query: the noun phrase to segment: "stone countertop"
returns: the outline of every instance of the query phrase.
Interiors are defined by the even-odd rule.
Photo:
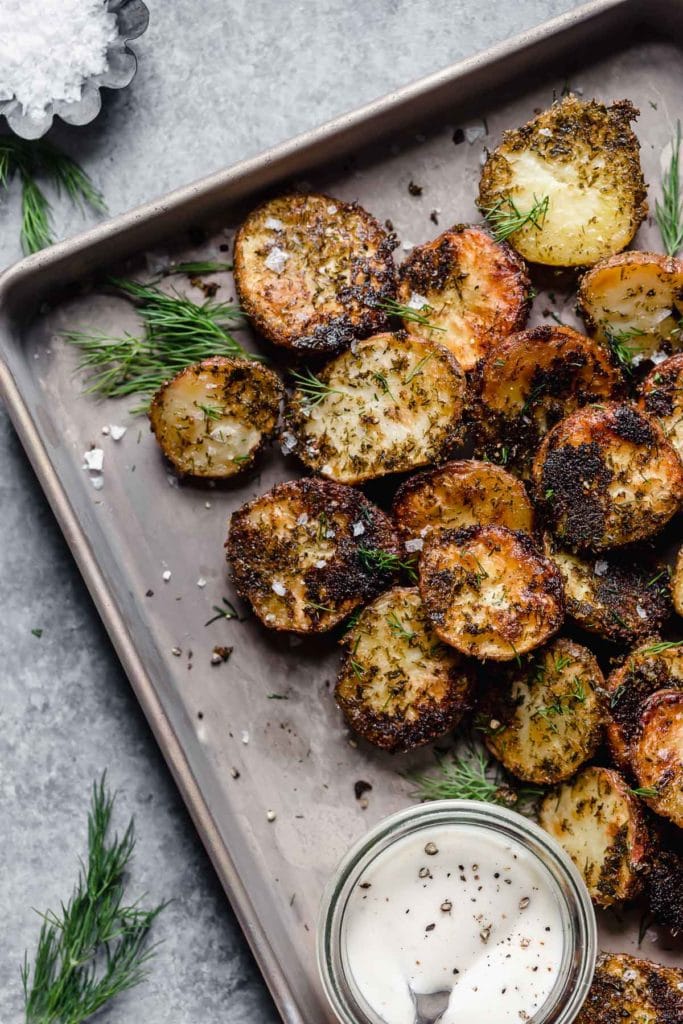
[[[3,859],[0,905],[6,925],[0,969],[0,1017],[6,1022],[23,1020],[19,969],[25,947],[34,950],[40,922],[30,908],[46,909],[68,895],[84,845],[89,786],[104,768],[119,792],[119,820],[135,813],[139,836],[132,885],[153,900],[175,897],[154,931],[162,943],[145,984],[120,999],[97,1018],[104,1024],[127,1021],[149,1024],[273,1024],[279,1019],[235,920],[10,423],[0,409],[0,663],[3,667],[0,707],[0,825]],[[399,86],[577,5],[571,0],[290,0],[147,0],[151,16],[149,31],[132,45],[139,57],[139,73],[129,90],[108,94],[100,119],[85,129],[56,128],[52,137],[78,159],[102,190],[113,215],[263,149]],[[0,268],[19,258],[19,197],[15,188],[0,203]],[[55,229],[61,238],[81,230],[86,222],[67,205],[56,201]]]

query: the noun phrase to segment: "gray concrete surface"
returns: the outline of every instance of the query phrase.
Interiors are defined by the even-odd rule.
[[[89,785],[105,767],[120,792],[120,816],[136,814],[139,837],[133,884],[152,899],[175,898],[158,923],[156,937],[163,941],[146,983],[99,1015],[103,1024],[126,1021],[137,1024],[269,1024],[278,1018],[234,919],[11,426],[0,409],[0,830],[2,859],[0,909],[4,922],[0,975],[0,1018],[3,1024],[23,1020],[19,968],[24,949],[34,947],[40,922],[30,908],[46,908],[68,895],[83,842]],[[576,5],[572,0],[245,0],[148,0],[152,18],[148,33],[134,45],[140,60],[139,74],[129,91],[110,95],[99,121],[86,129],[56,130],[53,137],[75,155],[103,190],[112,215],[262,149],[398,86]],[[18,194],[0,199],[0,266],[7,266],[20,255]],[[80,216],[57,202],[54,221],[59,235],[73,234],[85,225]]]

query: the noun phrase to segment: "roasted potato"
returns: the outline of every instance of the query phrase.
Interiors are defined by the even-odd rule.
[[[683,855],[673,847],[658,850],[649,867],[646,882],[648,905],[658,924],[667,928],[675,936],[683,934]],[[673,842],[680,850],[680,837],[676,836]]]
[[[419,586],[427,613],[441,639],[465,654],[481,659],[507,661],[539,646],[558,630],[565,616],[561,576],[554,564],[539,552],[528,535],[497,526],[474,526],[458,530],[441,530],[426,537],[419,564]]]
[[[396,587],[381,595],[363,611],[343,640],[348,650],[341,667],[335,693],[338,704],[349,726],[374,745],[393,752],[404,751],[426,744],[456,727],[465,711],[470,707],[474,674],[458,653],[440,642],[425,614],[417,587]]]
[[[606,348],[568,327],[543,325],[510,336],[491,349],[478,368],[476,390],[475,415],[479,443],[490,459],[516,467],[527,476],[531,461],[542,439],[557,422],[572,412],[590,403],[618,397],[623,391],[623,379]]]
[[[683,500],[683,464],[656,422],[629,403],[587,407],[572,414],[555,426],[546,437],[534,461],[533,472],[537,498],[543,507],[550,528],[560,541],[573,548],[588,548],[598,551],[624,545],[656,534],[679,509]]]
[[[657,253],[627,251],[603,260],[583,275],[578,292],[578,309],[591,335],[610,345],[625,363],[639,362],[661,351],[670,352],[681,347],[678,324],[683,306],[683,261]]]
[[[545,550],[559,568],[563,578],[567,614],[586,630],[610,641],[634,644],[656,633],[670,616],[672,611],[668,572],[646,555],[635,557],[632,552],[605,552],[596,557],[581,556],[558,547],[550,537],[545,537]]]
[[[598,960],[591,987],[575,1024],[679,1024],[683,1019],[683,970],[664,966],[624,954],[603,953]]]
[[[309,372],[297,375],[298,386],[289,402],[285,443],[310,468],[333,481],[352,484],[425,465],[446,458],[462,435],[461,423],[465,394],[464,376],[450,353],[440,345],[385,332],[359,342],[327,364],[316,376]]]
[[[529,261],[554,266],[588,266],[627,247],[647,213],[646,190],[639,158],[639,144],[629,124],[639,113],[626,99],[607,106],[595,101],[583,101],[571,94],[520,128],[505,132],[501,145],[490,154],[482,171],[478,203],[498,237],[507,237],[516,250]]]
[[[396,279],[392,253],[394,243],[379,222],[359,206],[318,194],[291,194],[269,200],[252,212],[237,232],[234,249],[234,275],[240,303],[258,331],[274,344],[303,353],[333,353],[349,345],[355,338],[364,337],[387,327],[387,317],[381,305],[395,296]]]
[[[643,873],[650,850],[650,841],[642,806],[618,771],[600,767],[586,767],[573,778],[547,794],[540,805],[539,824],[560,843],[581,873],[594,903],[603,907],[637,896],[642,887]]]
[[[683,353],[679,353],[656,366],[643,381],[640,407],[652,417],[657,419],[668,440],[683,459]]]
[[[161,386],[154,396],[149,412],[151,428],[164,454],[180,474],[215,479],[231,477],[251,465],[265,442],[275,431],[284,390],[278,377],[274,372],[253,361],[215,356],[185,368],[172,379]]]
[[[439,342],[449,349],[465,371],[470,371],[498,340],[524,326],[530,309],[530,284],[525,263],[509,245],[495,243],[487,232],[477,226],[457,225],[431,241],[414,248],[399,270],[398,300],[417,314],[404,320],[405,329],[416,338]]]
[[[397,535],[389,519],[357,490],[317,479],[301,479],[278,484],[270,491],[245,504],[232,515],[226,547],[238,593],[250,602],[258,618],[271,629],[304,633],[320,633],[331,629],[359,606],[371,599],[394,582],[400,562],[401,550]]]
[[[512,774],[525,781],[541,784],[554,784],[571,777],[581,765],[595,754],[602,736],[603,709],[599,692],[605,683],[596,659],[587,648],[560,637],[524,661],[522,667],[512,666],[488,678],[476,721],[488,749]]]
[[[650,808],[683,829],[683,692],[680,688],[659,690],[647,698],[641,708],[640,719],[629,750],[631,767],[639,787],[638,791]]]
[[[652,636],[647,642],[627,656],[623,664],[608,675],[606,685],[607,709],[606,736],[611,755],[619,768],[626,772],[630,771],[630,747],[637,734],[644,704],[651,695],[661,690],[680,689],[683,693],[683,644],[663,642]]]
[[[683,548],[681,548],[678,553],[672,578],[671,585],[674,607],[679,616],[683,616]]]

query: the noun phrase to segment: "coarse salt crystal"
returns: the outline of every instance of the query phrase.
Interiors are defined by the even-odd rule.
[[[92,486],[96,490],[101,490],[103,486],[104,480],[103,475],[95,475],[90,478]]]
[[[241,733],[241,740],[244,745],[248,745],[250,737],[248,730],[243,730]]]
[[[297,440],[295,435],[289,431],[285,431],[281,436],[281,450],[284,455],[289,454],[297,448]]]
[[[420,310],[429,304],[426,298],[417,292],[413,292],[410,297],[409,301],[406,305],[411,309]]]
[[[270,250],[264,262],[266,267],[270,270],[278,274],[284,271],[286,263],[289,258],[289,254],[279,247],[274,245]]]
[[[487,134],[483,124],[476,124],[478,125],[467,126],[465,129],[465,137],[468,143],[472,144]]]
[[[636,611],[640,619],[647,619],[647,612],[640,604],[636,604]]]
[[[172,574],[170,570],[166,569],[162,574],[162,578],[164,582],[168,582],[171,578]]]
[[[87,470],[94,472],[101,472],[103,468],[104,451],[100,448],[93,448],[83,454],[84,466]]]
[[[545,137],[552,137],[553,134],[551,129],[549,128],[542,128],[538,130],[538,134]]]
[[[109,435],[110,431],[110,427],[106,425],[102,427],[101,432],[105,436]]]
[[[352,529],[354,537],[362,535],[365,531],[365,527],[363,523],[359,521],[352,524]]]
[[[299,515],[296,521],[296,524],[301,526],[306,524],[308,521],[308,514],[304,512]]]
[[[407,240],[406,240],[402,242],[402,249],[405,251],[409,251],[413,249],[415,244]]]
[[[424,543],[423,538],[413,538],[405,542],[405,548],[407,552],[413,552],[417,551],[422,550]]]
[[[275,580],[272,584],[272,590],[279,596],[285,596],[287,592],[287,589],[281,581]]]
[[[203,577],[201,577],[197,579],[196,584],[200,589],[205,587],[207,582],[207,580]]]
[[[327,213],[331,215],[337,212],[337,208],[335,205],[331,204],[327,206]]]
[[[603,560],[599,560],[595,562],[594,571],[597,576],[603,576],[607,572],[608,568],[608,563]]]
[[[283,229],[284,225],[280,219],[270,216],[269,216],[264,223],[265,228],[269,230],[279,231],[279,230]]]
[[[324,568],[327,564],[326,560],[324,559],[319,559],[314,563],[316,568],[320,569]]]
[[[109,432],[111,437],[114,441],[118,441],[126,434],[127,428],[122,426],[111,424],[109,428]]]
[[[668,354],[664,352],[660,351],[653,354],[649,357],[651,362],[655,365],[657,365],[669,358]]]

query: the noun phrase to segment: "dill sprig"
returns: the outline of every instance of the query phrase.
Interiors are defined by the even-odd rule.
[[[34,253],[54,243],[50,203],[37,180],[42,179],[49,181],[59,194],[64,192],[74,205],[83,211],[87,206],[99,213],[107,212],[104,199],[89,177],[73,159],[49,143],[23,140],[12,136],[1,136],[0,141],[0,186],[7,188],[14,177],[20,179],[22,190],[22,210],[21,243],[25,253]]]
[[[145,911],[138,902],[125,906],[123,902],[126,872],[135,846],[134,826],[132,819],[121,839],[108,837],[115,797],[108,792],[104,775],[93,787],[91,806],[88,817],[88,857],[80,872],[72,896],[57,912],[49,910],[44,914],[37,949],[31,965],[26,953],[21,972],[24,992],[26,1024],[76,1024],[87,1019],[113,998],[144,980],[147,973],[146,966],[155,949],[147,945],[148,932],[166,903]]]
[[[655,200],[655,216],[666,251],[669,256],[675,256],[683,245],[683,200],[681,196],[681,187],[679,170],[681,138],[681,124],[678,120],[675,137],[672,141],[672,152],[669,165],[662,178],[662,200]]]
[[[643,346],[633,343],[633,339],[645,336],[646,332],[639,328],[634,327],[621,330],[606,330],[608,344],[617,361],[627,372],[631,371],[635,357],[643,350]]]
[[[678,648],[683,645],[683,640],[681,641],[661,641],[642,649],[641,654],[659,654],[669,650]]]
[[[392,573],[404,570],[412,582],[417,582],[416,560],[410,559],[404,561],[396,554],[376,548],[370,548],[360,544],[358,551],[361,562],[364,568],[369,571],[377,571],[383,573]]]
[[[396,612],[391,612],[386,618],[387,623],[393,636],[405,640],[409,642],[416,636],[416,632],[405,627]]]
[[[534,195],[534,202],[530,210],[524,211],[519,208],[511,196],[502,197],[489,207],[481,207],[481,211],[491,227],[495,241],[500,242],[505,240],[529,224],[541,231],[548,212],[550,200],[548,195],[538,198]]]
[[[433,324],[430,319],[430,314],[434,313],[433,308],[427,303],[418,308],[400,303],[393,299],[386,299],[378,303],[379,308],[390,315],[397,317],[405,321],[418,324],[434,331],[445,332],[445,328]]]
[[[342,396],[343,392],[328,385],[317,377],[308,367],[304,372],[290,371],[290,375],[296,383],[297,388],[303,396],[306,404],[310,407],[315,407],[326,398],[329,394],[338,394]]]
[[[415,797],[422,801],[449,799],[465,799],[492,803],[515,808],[520,811],[543,795],[543,790],[531,787],[514,787],[495,776],[491,778],[489,760],[481,748],[476,748],[467,759],[453,754],[451,759],[437,758],[438,774],[432,775],[413,773],[408,776],[416,785]]]
[[[240,621],[240,617],[238,612],[230,601],[226,597],[222,597],[222,603],[223,607],[214,604],[211,609],[216,613],[203,625],[206,627],[221,619],[226,620],[230,620],[235,619]]]

